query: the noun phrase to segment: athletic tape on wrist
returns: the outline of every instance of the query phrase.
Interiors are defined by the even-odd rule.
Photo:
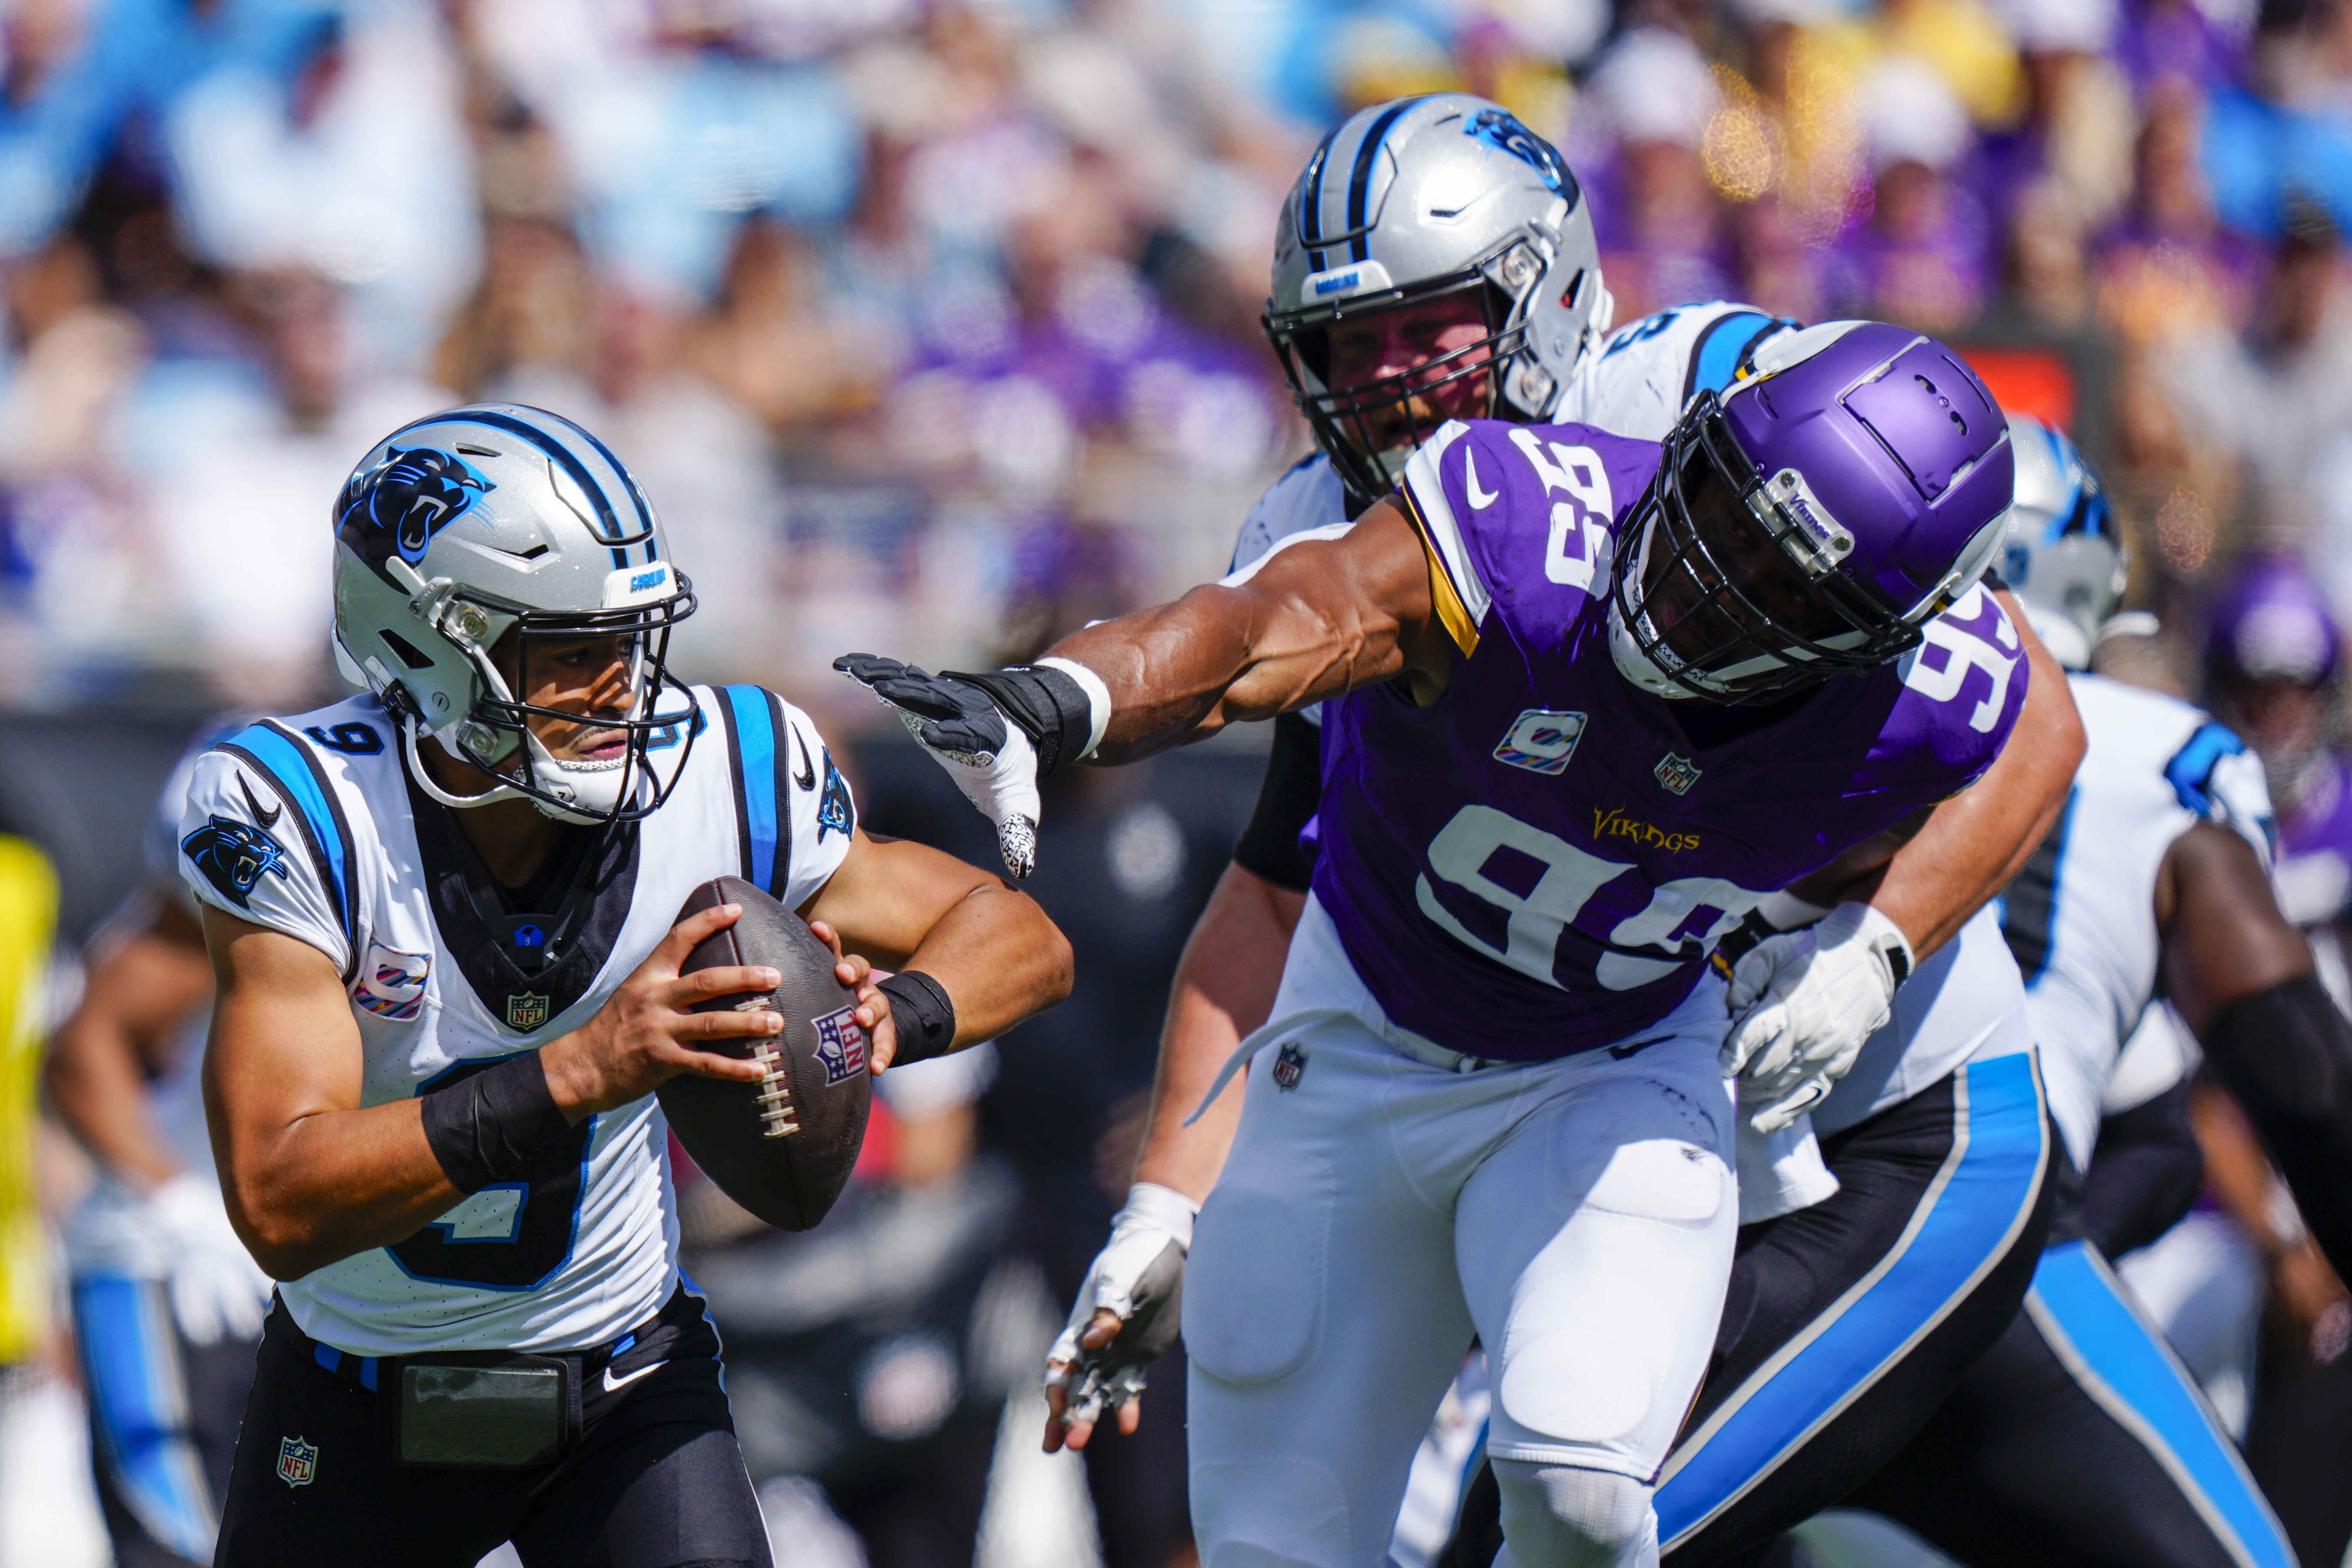
[[[1120,1218],[1130,1215],[1170,1234],[1187,1252],[1200,1206],[1175,1189],[1156,1183],[1138,1182],[1131,1186]]]
[[[877,988],[890,997],[897,1040],[893,1065],[901,1065],[947,1054],[952,1048],[956,1031],[954,1006],[945,990],[934,978],[919,971],[901,970],[879,983]]]
[[[459,1192],[469,1195],[509,1176],[530,1157],[564,1134],[572,1125],[551,1095],[540,1051],[533,1050],[421,1097],[421,1110],[427,1142],[447,1178]]]
[[[1103,738],[1113,706],[1107,685],[1097,674],[1083,664],[1066,658],[1049,656],[1039,660],[1035,667],[1041,671],[1051,669],[1065,673],[1077,685],[1086,698],[1088,716],[1088,736],[1084,747],[1066,760],[1082,761],[1092,756]]]

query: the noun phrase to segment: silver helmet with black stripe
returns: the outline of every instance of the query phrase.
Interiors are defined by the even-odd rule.
[[[621,462],[591,432],[563,417],[523,405],[482,402],[451,409],[404,426],[377,444],[354,468],[335,500],[335,653],[343,675],[375,691],[401,727],[414,779],[432,797],[454,807],[525,796],[549,815],[581,823],[633,820],[657,808],[678,775],[691,741],[691,698],[667,672],[668,632],[695,608],[690,583],[670,559],[657,516]],[[551,666],[534,666],[534,652],[605,638],[625,662],[628,690],[593,725],[621,741],[612,756],[559,758],[530,730],[532,717],[578,724],[581,713],[532,706],[528,698]],[[455,796],[438,785],[415,756],[419,734],[500,781],[479,795]]]
[[[1448,417],[1544,418],[1586,352],[1607,331],[1614,307],[1602,285],[1589,202],[1558,151],[1498,104],[1466,93],[1444,93],[1393,100],[1360,110],[1325,138],[1289,193],[1279,215],[1272,292],[1262,324],[1283,363],[1296,400],[1355,500],[1365,504],[1393,488],[1411,453]]]

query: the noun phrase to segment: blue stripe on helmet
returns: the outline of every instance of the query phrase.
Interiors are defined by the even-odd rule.
[[[1324,269],[1324,251],[1318,243],[1322,233],[1320,207],[1322,178],[1331,146],[1340,128],[1335,128],[1319,143],[1307,167],[1296,218],[1298,225],[1301,241],[1310,249],[1310,271],[1319,271]]]
[[[1365,215],[1370,175],[1380,149],[1393,123],[1419,100],[1407,99],[1393,105],[1373,123],[1357,150],[1349,189],[1348,225],[1351,234],[1351,259],[1360,262],[1369,259],[1369,240]]]

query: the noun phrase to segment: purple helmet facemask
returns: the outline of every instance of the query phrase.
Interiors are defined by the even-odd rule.
[[[1776,697],[1834,674],[1864,674],[1918,645],[1922,624],[1946,608],[1987,569],[2012,497],[2013,466],[2006,423],[1992,396],[1949,349],[1915,332],[1880,323],[1833,322],[1796,334],[1760,355],[1757,376],[1719,399],[1709,392],[1696,396],[1668,436],[1658,474],[1618,541],[1610,622],[1612,656],[1626,678],[1659,695],[1743,703]]]

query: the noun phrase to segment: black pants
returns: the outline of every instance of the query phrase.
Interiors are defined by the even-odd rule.
[[[500,1542],[511,1540],[529,1568],[772,1568],[764,1527],[740,1457],[721,1383],[719,1342],[699,1299],[682,1291],[616,1354],[602,1349],[577,1355],[583,1436],[574,1449],[554,1465],[511,1471],[404,1468],[384,1453],[377,1394],[364,1385],[351,1356],[331,1371],[279,1304],[268,1320],[237,1453],[215,1562],[219,1568],[275,1568],[312,1563],[336,1568],[469,1568]]]
[[[1661,1544],[1676,1568],[1758,1560],[1777,1535],[1844,1497],[1902,1448],[2017,1313],[2049,1228],[2059,1146],[2031,1057],[2020,1055],[1976,1064],[1824,1142],[1823,1154],[1842,1189],[1822,1204],[1742,1228],[1710,1371],[1662,1478],[1657,1496]],[[1500,1546],[1498,1491],[1484,1469],[1471,1489],[1444,1568],[1485,1568]]]
[[[2244,1465],[2194,1385],[2086,1239],[2051,1247],[2040,1265],[2027,1304],[1991,1351],[1973,1367],[1906,1450],[1849,1500],[1904,1523],[1953,1557],[1980,1568],[2292,1568],[2294,1554]]]

